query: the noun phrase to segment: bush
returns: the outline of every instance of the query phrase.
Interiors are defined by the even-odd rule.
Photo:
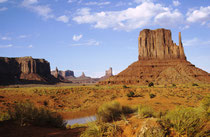
[[[113,124],[107,123],[100,122],[102,123],[91,122],[93,123],[89,123],[87,129],[82,133],[80,137],[116,137],[118,132],[120,131],[120,128],[117,128],[119,127]]]
[[[100,107],[99,108],[97,114],[98,121],[107,122],[112,122],[112,121],[120,119],[121,115],[124,114],[128,114],[132,113],[136,111],[136,108],[132,108],[128,106],[122,106],[117,102],[113,101],[115,102],[106,103],[104,104]]]
[[[172,84],[172,87],[176,87],[176,84]]]
[[[127,97],[134,97],[135,93],[133,91],[129,91],[131,92],[127,93]]]
[[[0,112],[0,121],[5,121],[10,119],[10,116],[8,112]]]
[[[15,122],[21,126],[32,125],[39,126],[43,126],[60,127],[64,127],[65,124],[62,118],[58,113],[52,112],[48,110],[43,108],[39,108],[35,107],[33,103],[29,102],[21,102],[16,104],[15,104],[13,108],[11,108],[8,112],[11,118],[11,120],[15,121]]]
[[[192,86],[200,86],[198,84],[194,83],[193,82]]]
[[[125,85],[123,85],[123,88],[129,88]]]
[[[156,117],[155,116],[154,110],[150,107],[145,105],[142,105],[138,106],[138,115],[144,118],[152,117]]]
[[[201,101],[200,108],[204,114],[205,117],[210,120],[210,95],[208,95]]]
[[[120,104],[121,103],[116,102],[112,102],[110,103],[106,103],[104,104],[100,107],[99,108],[97,114],[97,118],[98,116],[99,121],[108,122],[115,120],[117,120],[120,116],[122,112],[122,108]]]
[[[169,112],[164,118],[165,123],[169,123],[166,125],[169,125],[177,131],[181,135],[194,136],[200,132],[204,125],[204,121],[203,121],[199,112],[194,108],[178,108],[174,110]]]
[[[154,87],[154,83],[152,82],[151,81],[148,85],[148,87]]]
[[[150,95],[149,93],[150,98],[152,98],[156,97],[156,95],[151,93]]]

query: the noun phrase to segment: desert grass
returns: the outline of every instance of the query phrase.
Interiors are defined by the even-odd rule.
[[[10,120],[15,122],[16,123],[20,126],[25,126],[30,125],[41,126],[58,127],[64,127],[65,123],[61,116],[57,113],[56,112],[52,112],[49,110],[43,108],[39,108],[35,107],[33,103],[29,102],[20,102],[16,104],[11,108],[9,109],[8,113],[10,117]]]

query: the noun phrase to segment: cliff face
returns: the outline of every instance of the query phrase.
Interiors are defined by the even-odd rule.
[[[181,40],[181,33],[179,33],[179,43],[178,47],[175,43],[173,43],[171,36],[171,30],[161,29],[153,30],[145,29],[141,31],[138,39],[139,45],[138,43],[139,51],[139,60],[147,60],[156,59],[160,60],[171,59],[183,59],[185,60],[186,58]]]
[[[43,59],[34,59],[31,57],[10,58],[4,57],[0,57],[0,80],[1,84],[7,84],[26,83],[43,83],[41,82],[47,83],[56,82],[56,80],[50,73],[50,66],[49,62]]]
[[[158,84],[176,84],[197,83],[210,83],[210,77],[208,73],[200,69],[195,67],[194,65],[187,61],[184,52],[184,50],[181,39],[181,33],[179,33],[179,46],[172,42],[171,35],[171,31],[166,29],[159,29],[155,30],[143,29],[140,33],[138,40],[139,42],[138,46],[139,48],[139,52],[138,61],[134,62],[124,70],[117,75],[110,77],[104,81],[99,82],[102,84],[136,84],[145,85],[151,82]]]

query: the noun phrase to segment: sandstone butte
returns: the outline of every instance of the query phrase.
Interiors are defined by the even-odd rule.
[[[50,68],[50,63],[47,61],[43,59],[34,59],[31,57],[22,57],[14,58],[0,57],[0,85],[11,84],[21,84],[32,83],[49,84],[58,82],[58,79],[51,75]]]
[[[117,75],[113,76],[109,78],[104,81],[98,82],[101,84],[136,84],[145,85],[151,82],[158,84],[176,84],[199,83],[210,83],[210,74],[196,67],[187,60],[185,55],[183,46],[181,38],[181,34],[179,31],[179,45],[173,42],[171,36],[171,31],[166,29],[161,28],[161,29],[152,30],[146,29],[142,30],[138,38],[138,61],[133,63],[124,70]]]

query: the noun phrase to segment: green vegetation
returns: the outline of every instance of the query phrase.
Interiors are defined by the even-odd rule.
[[[151,81],[148,85],[148,87],[154,87],[154,83],[152,82]]]
[[[127,93],[127,97],[134,97],[135,93],[133,91],[129,91],[131,92]]]
[[[8,112],[0,112],[0,121],[5,121],[10,119],[10,114],[9,116]]]
[[[100,107],[99,108],[97,113],[97,117],[99,121],[106,122],[111,122],[117,120],[119,120],[122,114],[126,114],[133,113],[135,110],[135,108],[132,108],[128,106],[121,106],[119,102],[113,101],[115,102],[106,103],[104,104]]]
[[[80,137],[105,137],[103,136],[110,137],[116,137],[117,135],[118,132],[119,134],[120,128],[115,124],[110,123],[96,122],[91,122],[90,124],[89,122],[87,129],[82,133]]]
[[[123,88],[129,88],[125,85],[123,85]]]
[[[176,84],[172,84],[172,87],[176,87]]]
[[[112,102],[110,103],[106,103],[104,104],[100,107],[99,108],[97,114],[97,118],[98,116],[99,121],[108,122],[119,119],[120,116],[122,112],[122,108],[120,104],[117,102]]]
[[[54,112],[52,112],[48,110],[43,108],[39,108],[35,107],[33,103],[29,102],[22,102],[15,104],[14,107],[9,109],[8,113],[10,117],[10,120],[14,121],[16,123],[21,126],[31,125],[42,126],[60,127],[63,127],[65,124],[61,116],[61,115],[58,114]]]
[[[154,111],[151,107],[144,105],[139,105],[138,108],[138,115],[143,118],[155,117],[155,115]]]
[[[185,108],[181,107],[183,108],[176,108],[176,109],[169,112],[168,112],[164,118],[166,125],[171,125],[169,126],[173,128],[181,135],[194,136],[200,132],[204,125],[204,122],[202,117],[201,116],[200,112],[195,109],[197,108],[193,108],[187,107],[189,108]]]
[[[151,93],[149,94],[150,98],[152,98],[156,97],[156,95]]]
[[[192,86],[200,86],[198,84],[194,83],[193,82]]]

